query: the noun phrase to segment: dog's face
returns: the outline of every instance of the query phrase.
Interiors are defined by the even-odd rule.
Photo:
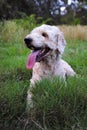
[[[55,51],[55,52],[57,51],[61,54],[63,54],[66,43],[64,37],[62,33],[57,27],[48,25],[43,25],[41,26],[36,28],[32,31],[31,32],[30,34],[26,36],[24,40],[26,45],[27,45],[27,47],[31,49],[32,51],[33,49],[33,53],[30,55],[28,63],[30,60],[31,66],[30,68],[32,68],[36,61],[37,62],[38,62],[42,60],[48,56],[49,54],[50,56],[50,52]],[[29,68],[29,67],[30,66],[26,67]]]

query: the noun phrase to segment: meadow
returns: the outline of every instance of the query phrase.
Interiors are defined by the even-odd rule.
[[[67,41],[67,45],[65,49],[65,51],[63,55],[63,59],[67,61],[73,68],[77,74],[78,76],[70,78],[69,77],[65,82],[61,80],[60,82],[59,78],[54,78],[50,81],[47,79],[42,80],[41,82],[36,84],[36,86],[32,91],[33,94],[34,92],[33,100],[34,104],[34,108],[32,109],[28,112],[26,110],[26,103],[27,91],[29,87],[29,80],[31,77],[31,71],[26,69],[26,62],[29,51],[24,44],[23,40],[27,33],[28,34],[34,27],[38,26],[38,25],[32,17],[29,24],[29,20],[28,17],[25,21],[21,20],[6,21],[0,23],[0,129],[5,130],[87,130],[87,26],[83,26],[79,25],[75,26],[64,26],[66,25],[59,26],[60,28],[63,32]]]

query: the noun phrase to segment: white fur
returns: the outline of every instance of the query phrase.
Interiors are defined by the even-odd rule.
[[[41,61],[36,63],[34,67],[33,66],[33,71],[31,81],[30,79],[31,85],[31,86],[37,81],[39,81],[44,78],[49,78],[55,76],[59,76],[65,79],[67,75],[68,76],[74,76],[75,74],[74,70],[71,67],[68,63],[61,59],[62,55],[64,51],[65,45],[66,47],[66,42],[63,34],[59,29],[58,27],[47,25],[43,25],[41,26],[36,28],[32,31],[31,32],[30,34],[25,37],[28,38],[32,38],[33,42],[32,40],[32,45],[36,47],[40,47],[44,46],[43,47],[47,46],[51,49],[52,49],[51,53]],[[42,33],[46,33],[48,36],[48,38],[43,37],[42,34]],[[30,97],[30,90],[28,93],[29,96],[28,101],[30,101],[29,97],[30,99],[31,95]]]

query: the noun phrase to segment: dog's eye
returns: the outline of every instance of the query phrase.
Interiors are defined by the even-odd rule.
[[[47,34],[43,32],[42,35],[44,37],[48,37],[48,35]]]

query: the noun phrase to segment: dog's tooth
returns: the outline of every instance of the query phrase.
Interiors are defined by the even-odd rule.
[[[43,49],[41,53],[45,52],[44,51]]]
[[[45,51],[45,47],[42,51],[43,54]]]

